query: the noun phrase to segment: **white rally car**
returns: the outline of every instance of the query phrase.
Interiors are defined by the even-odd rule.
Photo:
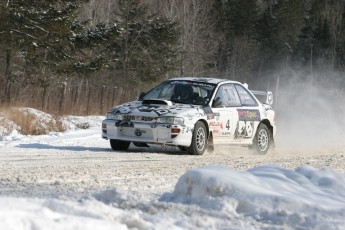
[[[191,154],[202,155],[206,149],[213,150],[215,145],[223,144],[247,146],[254,149],[259,153],[264,154],[268,151],[269,147],[274,145],[274,138],[276,131],[276,127],[274,119],[275,113],[271,106],[273,102],[272,92],[250,91],[246,84],[224,79],[204,78],[174,78],[161,83],[147,93],[140,96],[139,101],[135,101],[116,106],[107,112],[106,119],[102,121],[102,138],[110,140],[110,145],[113,150],[127,150],[131,142],[135,145],[141,147],[149,147],[149,144],[155,144],[177,146],[182,150],[187,151]],[[263,103],[258,100],[259,96],[264,97]],[[253,95],[259,94],[258,98]]]

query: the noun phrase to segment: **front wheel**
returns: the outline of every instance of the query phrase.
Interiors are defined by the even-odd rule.
[[[258,128],[258,129],[254,138],[253,145],[255,146],[253,146],[259,154],[266,154],[269,148],[270,138],[270,134],[268,129],[266,125],[262,123],[261,123]]]
[[[130,144],[131,143],[127,141],[123,141],[114,139],[110,139],[110,144],[112,149],[115,150],[123,150],[121,151],[127,150]]]
[[[207,132],[206,127],[204,123],[200,121],[198,121],[195,125],[192,138],[192,142],[190,146],[188,147],[188,151],[190,154],[197,155],[201,155],[205,152],[207,145]]]

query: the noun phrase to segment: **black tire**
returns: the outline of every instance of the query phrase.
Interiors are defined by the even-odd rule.
[[[257,153],[262,155],[266,154],[269,148],[270,142],[270,133],[266,125],[262,123],[261,123],[258,128],[255,136],[253,142],[253,146],[251,147],[255,148],[255,149]]]
[[[202,155],[205,151],[207,147],[207,131],[206,127],[204,123],[200,121],[199,121],[195,124],[192,138],[192,142],[191,144],[188,148],[188,152],[191,154],[196,155]]]
[[[122,151],[127,150],[130,144],[131,143],[127,141],[123,141],[114,139],[110,139],[110,145],[113,150],[120,150]]]

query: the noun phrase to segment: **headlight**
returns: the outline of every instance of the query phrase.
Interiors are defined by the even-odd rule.
[[[108,112],[107,115],[107,119],[120,120],[124,119],[122,118],[124,117],[120,114],[116,114],[112,112]]]
[[[180,117],[174,117],[164,116],[166,117],[162,117],[158,118],[157,122],[160,123],[170,124],[175,125],[183,125],[184,121],[184,118]]]

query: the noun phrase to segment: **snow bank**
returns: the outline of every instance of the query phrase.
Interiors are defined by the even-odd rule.
[[[50,137],[56,138],[57,137],[62,137],[70,138],[76,136],[73,134],[74,130],[87,130],[82,135],[88,135],[89,130],[93,128],[100,130],[101,122],[104,118],[104,116],[69,116],[55,117],[51,115],[35,109],[29,108],[13,108],[13,111],[17,113],[21,113],[25,116],[27,116],[27,123],[34,127],[34,131],[36,131],[39,133],[46,133],[39,135],[23,135],[21,132],[22,128],[17,124],[4,116],[0,116],[0,146],[11,144],[18,144],[18,142],[24,143],[33,142],[38,142],[42,143]],[[64,132],[58,132],[59,129],[65,130]],[[57,126],[62,126],[59,128]]]
[[[9,141],[13,139],[17,140],[23,134],[23,130],[29,131],[33,134],[40,134],[38,135],[54,133],[61,131],[83,129],[87,129],[91,127],[100,126],[101,122],[104,118],[104,116],[53,116],[44,112],[31,108],[24,108],[12,108],[11,111],[12,115],[10,116],[16,117],[21,124],[17,124],[9,118],[4,115],[5,114],[0,114],[0,141],[4,140]]]
[[[189,171],[181,176],[173,192],[164,194],[160,199],[162,201],[197,205],[205,209],[209,209],[220,212],[250,217],[258,221],[278,225],[288,226],[292,228],[321,229],[343,229],[345,224],[345,176],[330,169],[317,170],[310,167],[301,167],[294,170],[289,170],[275,166],[262,166],[243,172],[234,171],[226,168],[216,167],[206,167]]]
[[[20,130],[20,127],[12,121],[6,117],[4,115],[0,114],[0,141],[4,140],[5,138],[3,137],[10,136],[14,135],[19,132],[16,130]]]
[[[65,130],[85,129],[87,129],[91,127],[99,126],[100,128],[101,122],[105,117],[103,116],[64,116],[60,118],[60,120],[62,123]]]
[[[276,166],[262,166],[242,172],[220,167],[204,167],[189,171],[180,177],[173,192],[163,194],[159,199],[139,193],[121,192],[115,189],[109,189],[95,194],[89,197],[82,197],[79,201],[51,199],[28,199],[22,198],[0,197],[0,221],[3,229],[17,229],[21,230],[32,229],[38,230],[45,229],[339,229],[345,229],[345,176],[330,169],[317,170],[310,167],[301,167],[294,170],[289,170]]]
[[[127,229],[126,225],[116,221],[117,217],[121,217],[123,211],[101,204],[103,203],[89,201],[77,202],[53,200],[30,199],[18,198],[10,198],[0,197],[0,222],[3,229],[14,229],[19,230],[36,229],[34,230],[45,229],[83,230],[106,229]]]

